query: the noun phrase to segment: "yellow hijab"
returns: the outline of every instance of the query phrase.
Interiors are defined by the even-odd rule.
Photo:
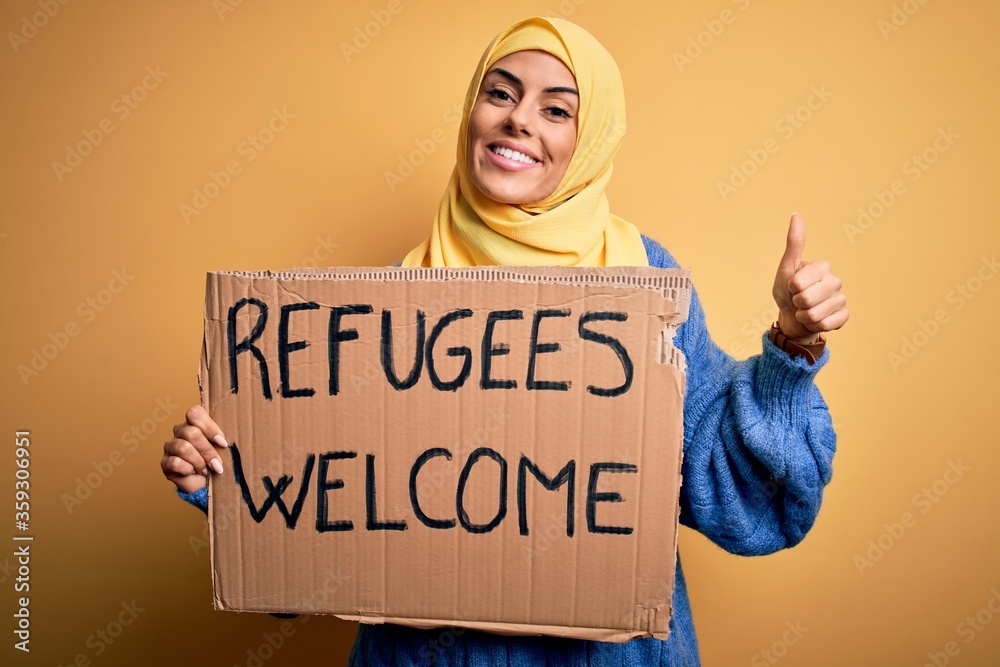
[[[459,132],[456,164],[428,238],[405,256],[402,267],[423,267],[497,265],[615,266],[620,265],[649,265],[638,228],[611,213],[605,190],[613,171],[612,160],[625,134],[625,107],[622,80],[615,61],[599,42],[585,30],[565,19],[535,17],[517,22],[500,33],[486,49],[467,90]],[[532,204],[518,206],[500,203],[485,196],[470,180],[467,165],[466,147],[469,119],[485,73],[499,59],[521,50],[542,50],[560,59],[574,75],[580,94],[576,147],[563,179],[548,199]]]

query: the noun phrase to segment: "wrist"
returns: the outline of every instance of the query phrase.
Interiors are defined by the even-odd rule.
[[[805,337],[786,337],[791,341],[795,342],[797,344],[806,346],[815,344],[818,342],[821,335],[819,334],[812,334]]]
[[[820,334],[809,331],[806,327],[795,319],[794,312],[786,311],[779,311],[777,318],[772,324],[772,328],[777,327],[779,331],[783,336],[796,343],[802,345],[810,345],[816,343]]]
[[[769,338],[774,345],[785,352],[790,358],[803,358],[813,365],[825,350],[826,340],[822,334],[813,334],[807,337],[792,338],[785,335],[777,321],[772,324],[769,334]]]

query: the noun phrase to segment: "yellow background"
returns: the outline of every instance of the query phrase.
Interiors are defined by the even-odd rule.
[[[816,526],[800,546],[765,558],[735,558],[685,528],[680,546],[705,666],[770,664],[761,651],[774,649],[781,665],[922,665],[953,640],[959,651],[948,664],[994,666],[1000,654],[1000,616],[970,635],[961,628],[1000,588],[1000,504],[997,500],[997,308],[1000,285],[989,264],[1000,246],[996,177],[1000,6],[993,2],[896,2],[891,1],[618,3],[602,0],[401,2],[401,9],[355,54],[343,50],[389,3],[296,1],[70,2],[49,17],[38,13],[55,0],[11,0],[0,7],[2,108],[0,262],[3,272],[3,427],[8,445],[0,449],[0,498],[13,495],[15,428],[32,433],[32,654],[12,650],[12,547],[1,550],[3,664],[69,664],[81,654],[97,665],[244,664],[279,620],[212,611],[207,548],[195,553],[205,520],[178,499],[158,468],[163,443],[196,394],[205,271],[302,266],[392,264],[424,238],[453,164],[458,105],[483,48],[499,29],[524,16],[559,13],[591,30],[617,59],[626,85],[629,127],[610,188],[611,209],[663,243],[694,275],[715,341],[741,358],[759,351],[759,336],[773,315],[770,287],[791,210],[801,211],[808,226],[807,257],[828,259],[845,284],[852,316],[846,328],[830,336],[831,362],[817,378],[840,433],[834,475]],[[357,629],[352,623],[319,617],[301,626],[265,664],[343,664]],[[196,216],[179,211],[233,159],[240,170]],[[132,601],[144,610],[111,645],[87,640]],[[63,497],[117,452],[119,464],[84,501],[67,508]],[[36,376],[17,371],[69,324],[79,329]],[[69,172],[52,167],[103,123],[112,129]],[[274,108],[291,115],[252,161],[245,140],[271,123]],[[857,230],[858,209],[888,199],[895,180],[899,192],[876,220]],[[423,145],[413,173],[391,187],[386,178]],[[725,198],[718,189],[735,167],[753,175]],[[761,165],[742,165],[770,139],[779,148]],[[879,540],[890,548],[868,567],[858,564]],[[907,511],[915,517],[897,539],[888,531]],[[809,629],[793,644],[783,643],[788,623]],[[122,268],[131,279],[118,293],[105,291]],[[925,152],[936,161],[915,173],[909,160]],[[796,112],[804,119],[790,136],[781,119]],[[15,535],[10,500],[0,537]],[[904,337],[920,345],[900,364]],[[969,468],[960,478],[944,475],[952,462]],[[814,87],[829,94],[804,110]],[[958,299],[957,285],[979,290]],[[121,439],[135,427],[143,441]],[[124,117],[123,94],[136,106]],[[918,500],[925,487],[937,502]]]

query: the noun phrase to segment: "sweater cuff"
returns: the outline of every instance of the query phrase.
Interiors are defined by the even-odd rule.
[[[765,410],[782,414],[790,413],[793,420],[806,417],[805,413],[810,409],[810,391],[814,384],[815,376],[828,361],[830,354],[829,348],[825,349],[816,362],[811,364],[805,358],[792,358],[771,341],[767,332],[762,335],[763,352],[754,381],[755,392]]]
[[[178,496],[185,501],[197,507],[207,514],[208,496],[207,485],[194,492],[190,493],[183,492],[178,488],[176,491]]]

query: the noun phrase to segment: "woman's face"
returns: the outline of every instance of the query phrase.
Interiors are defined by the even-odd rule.
[[[468,170],[472,181],[485,195],[498,202],[515,205],[533,203],[543,200],[554,192],[568,167],[576,144],[579,96],[574,75],[558,58],[546,52],[531,50],[513,53],[497,61],[486,73],[470,116],[467,149]]]

